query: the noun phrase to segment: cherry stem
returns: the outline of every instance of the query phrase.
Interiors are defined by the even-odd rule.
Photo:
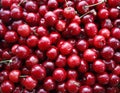
[[[80,18],[81,18],[90,13],[94,13],[92,14],[96,15],[95,9],[93,9],[80,16]]]
[[[11,63],[13,61],[11,60],[2,60],[4,61],[0,61],[0,64],[7,63]]]
[[[87,8],[91,7],[96,6],[105,2],[107,2],[107,0],[101,0],[101,1],[95,4],[90,5],[86,5],[85,8]]]
[[[67,8],[68,6],[69,8],[67,1],[68,0],[65,0]]]
[[[18,77],[22,78],[26,78],[28,76],[26,75],[22,75]]]
[[[17,5],[19,6],[23,3],[27,2],[25,1],[27,0],[21,0],[19,4]]]

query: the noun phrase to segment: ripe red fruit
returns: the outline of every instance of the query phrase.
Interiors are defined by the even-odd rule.
[[[67,77],[67,72],[63,69],[65,68],[58,68],[54,70],[53,75],[53,79],[58,82],[60,82],[64,81]]]
[[[44,79],[46,76],[46,72],[45,68],[41,65],[34,65],[31,70],[31,74],[35,79],[40,80]]]
[[[10,81],[15,82],[15,83],[19,82],[20,72],[19,70],[13,70],[9,73],[9,77]]]

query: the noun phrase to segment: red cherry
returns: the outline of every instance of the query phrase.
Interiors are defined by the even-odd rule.
[[[1,87],[1,92],[4,93],[12,93],[12,92],[14,89],[14,84],[10,81],[6,81],[2,82],[2,83],[0,87]]]
[[[87,49],[86,51],[85,49],[83,56],[86,61],[92,62],[96,60],[97,56],[96,52],[91,49]]]
[[[54,80],[58,82],[61,82],[65,80],[67,76],[67,72],[62,68],[58,68],[54,70],[53,75]]]
[[[38,42],[38,38],[34,35],[30,35],[27,39],[27,41],[26,41],[28,46],[31,47],[36,47]]]
[[[96,60],[93,64],[92,66],[94,71],[97,73],[101,73],[105,72],[106,66],[105,68],[105,63],[101,60]]]
[[[67,75],[68,79],[77,79],[78,77],[78,72],[75,70],[70,69],[70,70],[67,71]]]
[[[80,64],[80,62],[81,60],[79,56],[75,54],[70,55],[67,59],[67,63],[70,68],[74,68],[79,66]]]
[[[25,77],[27,78],[23,78],[21,82],[26,89],[31,91],[32,90],[36,87],[37,83],[37,81],[30,76]]]
[[[28,37],[29,36],[31,31],[30,32],[30,28],[29,25],[25,24],[20,24],[22,25],[19,25],[17,30],[18,34],[24,37]]]
[[[19,70],[12,70],[9,74],[9,78],[11,81],[17,83],[15,82],[19,82],[20,72]]]
[[[46,72],[45,68],[41,65],[34,65],[31,70],[31,74],[35,79],[40,80],[44,79],[46,76]]]
[[[79,93],[93,93],[92,88],[90,86],[84,85],[83,87],[82,85],[79,89]]]

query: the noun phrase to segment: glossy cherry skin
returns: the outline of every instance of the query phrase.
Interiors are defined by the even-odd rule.
[[[115,50],[119,48],[120,47],[120,43],[119,40],[113,37],[112,39],[112,37],[110,38],[109,38],[107,42],[109,46],[113,48]]]
[[[76,23],[70,23],[68,27],[69,32],[70,30],[71,35],[75,36],[80,34],[81,30],[80,26]]]
[[[9,76],[9,71],[8,70],[4,70],[0,72],[0,83],[4,82],[4,81],[8,80]]]
[[[7,31],[4,37],[5,40],[9,43],[13,43],[17,41],[18,40],[18,36],[16,32],[14,31]]]
[[[110,30],[106,28],[103,28],[99,30],[99,35],[105,36],[103,37],[107,39],[110,37]]]
[[[102,73],[104,74],[101,74],[97,76],[97,80],[99,84],[104,84],[102,85],[107,84],[109,83],[109,75],[106,73]]]
[[[119,39],[120,39],[119,35],[120,37],[120,28],[115,27],[111,29],[111,35],[116,38]]]
[[[25,9],[29,12],[37,12],[38,10],[38,4],[34,1],[27,1],[25,5]]]
[[[64,7],[63,13],[64,17],[68,19],[74,18],[75,16],[75,9],[72,7],[66,7],[65,9]]]
[[[56,47],[51,47],[47,52],[46,54],[48,58],[48,59],[53,60],[55,60],[57,58],[58,54],[58,48]]]
[[[84,81],[86,85],[94,85],[96,80],[95,75],[92,73],[90,72],[86,72],[88,73],[85,73],[84,77]]]
[[[79,66],[80,64],[80,62],[81,60],[79,56],[75,54],[70,55],[67,59],[67,64],[70,68],[74,68]]]
[[[67,76],[67,72],[62,68],[58,68],[54,70],[53,75],[52,75],[54,80],[58,82],[61,82],[65,80]]]
[[[58,3],[57,0],[48,0],[48,1],[47,5],[50,10],[56,9],[58,7]]]
[[[79,89],[80,83],[73,79],[71,79],[67,81],[66,86],[67,89],[69,93],[78,93]]]
[[[57,30],[61,32],[65,30],[66,28],[66,22],[63,20],[58,20],[58,21],[55,26]]]
[[[98,30],[96,24],[92,23],[87,23],[85,26],[85,30],[86,34],[90,37],[93,37],[97,34]]]
[[[22,25],[19,25],[17,30],[18,34],[22,36],[23,37],[28,37],[29,36],[31,31],[29,25],[25,24],[20,24]]]
[[[79,13],[82,14],[86,13],[89,9],[88,7],[84,7],[88,5],[89,4],[85,1],[81,1],[77,3],[76,8]]]
[[[87,61],[92,62],[96,60],[97,56],[96,52],[91,49],[86,49],[88,50],[85,50],[83,54],[83,58]]]
[[[38,46],[41,51],[45,51],[49,49],[48,48],[51,46],[51,42],[49,38],[45,36],[43,36],[43,38],[42,36],[38,42]]]
[[[27,39],[27,41],[26,41],[28,46],[31,47],[36,47],[38,42],[38,38],[34,35],[30,35]]]
[[[55,64],[57,67],[65,67],[66,66],[67,60],[66,56],[64,56],[60,54],[57,58]]]
[[[114,19],[118,17],[119,15],[119,10],[116,8],[112,8],[110,9],[109,10],[109,14],[110,18]]]
[[[50,91],[54,89],[55,89],[55,82],[52,77],[47,77],[46,79],[45,77],[44,84],[43,85],[45,90]]]
[[[7,31],[7,29],[5,25],[4,24],[0,24],[0,38],[3,37],[4,37],[4,36]]]
[[[31,74],[35,79],[40,80],[44,79],[46,76],[46,69],[41,65],[37,65],[33,66],[31,70]]]
[[[27,78],[23,78],[21,82],[22,84],[26,89],[31,91],[32,90],[36,87],[37,83],[37,81],[33,78],[30,76],[25,77]]]
[[[106,66],[105,68],[105,63],[101,60],[96,60],[95,62],[94,60],[93,66],[92,64],[93,70],[97,73],[101,73],[105,72]]]
[[[53,62],[49,60],[45,60],[47,61],[43,62],[43,66],[45,67],[47,74],[47,75],[51,75],[53,72],[55,68],[55,66],[54,62]]]
[[[81,73],[86,73],[88,70],[88,64],[85,60],[81,59],[80,64],[78,68],[78,71]]]
[[[79,93],[93,93],[93,91],[91,87],[86,85],[82,86],[80,86],[79,91]]]
[[[12,91],[13,91],[15,86],[14,85],[11,81],[4,81],[3,83],[2,81],[0,88],[1,86],[1,92],[4,93],[12,93]]]
[[[38,89],[37,93],[50,93],[43,88],[41,88],[39,89]]]
[[[97,48],[102,48],[106,45],[106,41],[104,37],[105,36],[100,35],[96,35],[94,38],[93,43],[94,41],[94,46]]]
[[[21,73],[20,72],[19,70],[13,70],[9,73],[9,77],[10,81],[14,82],[16,82],[14,83],[19,82],[19,78]]]
[[[113,71],[116,66],[116,62],[113,60],[104,60],[104,62],[106,66],[106,70],[111,71]]]
[[[92,14],[88,14],[84,16],[83,17],[81,20],[82,23],[86,24],[92,22],[94,22],[94,16]]]
[[[24,59],[28,57],[30,53],[30,51],[28,47],[24,45],[20,45],[22,46],[18,46],[16,49],[16,53],[15,53],[17,57],[22,58],[20,59]]]
[[[120,74],[120,65],[116,65],[116,66],[113,71],[114,74],[119,76]]]
[[[110,78],[109,81],[109,85],[115,87],[113,86],[117,86],[118,85],[120,81],[119,76],[118,76],[114,74],[110,74],[109,77]]]
[[[67,83],[61,83],[57,85],[57,90],[58,92],[67,93],[66,84]]]
[[[32,55],[27,58],[25,63],[26,67],[30,69],[31,68],[35,65],[39,63],[39,60],[37,56],[36,55]]]
[[[50,39],[52,44],[56,44],[61,38],[61,37],[60,33],[56,32],[54,32],[54,31],[50,33],[49,37]]]
[[[73,46],[68,42],[64,42],[60,45],[60,49],[59,47],[61,54],[66,55],[70,54],[72,52]]]
[[[13,22],[11,26],[12,26],[12,30],[16,31],[19,25],[23,24],[23,21],[21,20],[17,20]]]
[[[102,9],[98,11],[98,16],[100,19],[104,19],[108,18],[109,14],[109,11],[106,9]]]
[[[54,26],[57,21],[57,17],[52,11],[48,11],[50,12],[47,12],[44,16],[46,23],[50,26]]]
[[[114,52],[113,48],[109,46],[106,46],[102,49],[101,54],[104,59],[111,59],[113,57],[114,53]]]
[[[12,4],[12,0],[7,0],[9,1],[3,0],[1,0],[1,4],[3,8],[8,9],[9,9]]]
[[[78,77],[78,72],[75,70],[70,69],[70,70],[67,71],[67,75],[68,79],[77,79]]]
[[[96,84],[93,89],[93,92],[96,93],[105,93],[105,88],[100,85]]]
[[[38,36],[42,37],[43,36],[47,36],[48,34],[48,30],[45,28],[47,27],[39,26],[36,31],[36,32],[38,35]]]
[[[46,15],[44,14],[48,12],[48,9],[46,5],[41,5],[39,8],[39,14],[42,16]]]
[[[103,28],[112,29],[113,25],[111,19],[103,19],[105,20],[101,21],[101,27]]]

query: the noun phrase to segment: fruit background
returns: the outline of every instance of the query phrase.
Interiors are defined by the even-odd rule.
[[[120,0],[0,0],[0,93],[120,93]]]

